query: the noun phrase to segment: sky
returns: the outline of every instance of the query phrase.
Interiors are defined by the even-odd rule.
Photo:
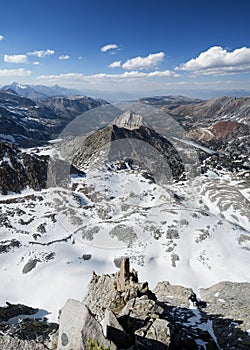
[[[196,97],[207,95],[215,96],[221,93],[242,90],[250,91],[250,1],[246,0],[188,0],[122,0],[59,0],[21,0],[1,2],[0,23],[0,86],[16,81],[22,84],[60,85],[77,89],[88,95],[116,100],[120,99],[147,96],[178,94]]]

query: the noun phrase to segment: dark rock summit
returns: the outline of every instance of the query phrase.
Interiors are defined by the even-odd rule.
[[[127,111],[121,115],[106,127],[93,132],[89,135],[78,140],[78,146],[75,145],[75,152],[72,158],[72,162],[75,167],[82,170],[91,169],[106,164],[111,167],[118,162],[128,162],[145,170],[152,174],[153,178],[159,182],[168,181],[173,179],[178,180],[183,177],[184,171],[184,166],[180,156],[171,142],[157,132],[151,127],[144,122],[143,117],[131,111]]]

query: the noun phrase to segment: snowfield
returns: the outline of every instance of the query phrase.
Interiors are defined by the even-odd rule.
[[[49,320],[57,321],[58,311],[65,303],[68,298],[83,299],[93,270],[98,274],[115,272],[117,268],[120,256],[129,256],[132,267],[139,271],[140,280],[148,280],[152,289],[158,281],[165,280],[193,288],[196,292],[220,281],[250,282],[250,277],[248,272],[250,243],[249,190],[247,183],[229,174],[221,176],[202,175],[187,182],[172,183],[162,187],[145,178],[141,173],[129,169],[108,171],[98,170],[86,174],[86,177],[72,177],[69,189],[53,188],[39,192],[27,190],[20,194],[12,194],[0,197],[0,220],[1,224],[0,235],[0,302],[22,303],[47,310]]]

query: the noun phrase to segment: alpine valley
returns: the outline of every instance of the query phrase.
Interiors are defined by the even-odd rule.
[[[94,99],[60,87],[22,86],[16,83],[0,89],[0,280],[0,305],[22,303],[37,309],[47,317],[50,322],[57,322],[58,312],[70,298],[82,300],[87,292],[93,269],[98,274],[111,274],[119,267],[123,257],[129,258],[131,266],[138,272],[141,281],[147,281],[159,301],[171,306],[173,313],[168,315],[168,322],[182,324],[181,334],[187,335],[181,346],[152,347],[128,342],[128,347],[108,347],[120,349],[248,349],[250,328],[249,309],[249,292],[250,232],[250,180],[249,163],[250,143],[250,97],[222,97],[210,100],[202,100],[179,96],[165,96],[147,97],[127,103],[113,105],[101,99]],[[193,310],[184,297],[191,288],[199,300],[209,301],[207,313],[232,320],[223,329],[226,333],[214,331],[220,322],[212,316],[205,322],[198,310]],[[187,331],[198,326],[212,337],[210,342]],[[227,308],[232,290],[236,291],[234,309]],[[181,311],[184,307],[194,314],[181,318]],[[10,336],[14,334],[1,328],[1,334]],[[249,314],[240,313],[243,303]],[[94,306],[90,310],[101,319]],[[232,323],[241,333],[232,331]],[[148,294],[140,291],[139,296]],[[69,349],[66,345],[59,349]],[[104,297],[101,292],[99,301]],[[46,343],[47,348],[54,348]]]

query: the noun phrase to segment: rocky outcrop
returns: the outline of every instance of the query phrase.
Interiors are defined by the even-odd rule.
[[[74,306],[75,301],[70,301],[70,305],[66,304],[61,313],[59,323],[59,349],[66,350],[70,348],[70,344],[76,350],[88,345],[88,341],[94,341],[100,346],[107,346],[103,338],[102,334],[99,329],[96,334],[92,331],[92,336],[83,325],[89,323],[89,318],[95,318],[90,322],[101,322],[103,327],[103,331],[107,338],[115,345],[115,349],[125,349],[129,348],[146,349],[168,349],[170,341],[170,333],[168,320],[161,318],[165,309],[157,303],[155,295],[149,289],[147,283],[139,283],[136,271],[129,270],[129,261],[126,257],[121,263],[120,270],[116,274],[99,276],[94,274],[90,282],[87,295],[83,302]],[[66,337],[76,343],[64,342],[60,339],[63,333],[71,335]],[[64,321],[71,317],[77,321],[74,327],[74,321],[68,322]],[[65,331],[64,324],[70,324],[70,330]],[[72,310],[75,310],[76,314],[72,316]],[[110,349],[114,349],[113,345],[109,345]],[[72,335],[76,332],[78,336]],[[77,314],[81,311],[81,315]]]
[[[192,289],[177,285],[171,285],[168,281],[159,282],[153,291],[149,289],[147,283],[140,283],[136,272],[129,269],[129,261],[126,257],[121,262],[120,270],[114,274],[99,276],[94,273],[88,287],[88,293],[85,299],[81,301],[70,299],[61,310],[59,316],[59,329],[57,333],[57,325],[49,324],[44,320],[32,319],[28,316],[24,317],[20,313],[32,314],[38,310],[21,305],[6,304],[8,306],[0,309],[0,321],[8,320],[4,324],[0,324],[0,350],[22,349],[27,350],[33,349],[38,350],[50,349],[65,350],[101,349],[108,350],[124,349],[135,350],[174,350],[178,349],[189,350],[249,350],[250,342],[249,330],[250,326],[249,311],[249,283],[240,283],[222,282],[209,288],[200,290],[202,301],[198,298]],[[22,320],[17,323],[9,322],[9,318],[19,315]]]
[[[149,126],[143,121],[143,117],[130,111],[122,114],[107,126],[92,133],[86,136],[79,138],[74,146],[74,155],[72,159],[72,164],[77,168],[84,171],[97,168],[103,165],[107,165],[111,169],[114,163],[126,161],[131,163],[136,167],[149,172],[156,181],[160,182],[168,181],[173,178],[176,180],[183,178],[184,174],[184,165],[180,156],[172,143],[159,133]]]
[[[39,310],[25,305],[6,303],[6,306],[0,308],[0,350],[42,350],[55,349],[57,342],[57,333],[58,325],[54,323],[48,323],[44,318],[35,317]]]
[[[0,172],[0,191],[2,194],[6,194],[9,192],[19,192],[25,188],[28,187],[38,190],[45,187],[46,181],[47,157],[32,155],[28,154],[22,152],[12,145],[10,145],[0,142],[0,165],[1,163]]]
[[[3,350],[48,350],[48,347],[44,345],[33,340],[29,341],[20,339],[16,337],[12,337],[7,335],[3,336],[0,336],[0,349]]]
[[[248,336],[250,328],[249,291],[249,283],[221,282],[207,289],[201,289],[200,292],[202,299],[207,301],[206,311],[213,320],[213,330],[221,349],[228,349],[228,342],[232,348],[239,349],[250,349],[250,337]],[[216,317],[216,315],[220,315],[220,317]]]
[[[188,324],[189,320],[197,318],[197,325],[202,318],[195,311],[194,313],[188,308],[190,303],[189,297],[194,295],[193,290],[178,286],[172,286],[167,282],[159,283],[154,292],[150,291],[147,283],[139,283],[136,271],[130,271],[128,257],[121,261],[120,269],[116,274],[99,276],[94,273],[88,287],[88,293],[81,305],[87,305],[89,310],[96,320],[102,323],[104,334],[107,338],[115,344],[117,349],[154,349],[158,350],[169,349],[199,349],[199,342],[208,345],[210,349],[218,349],[216,344],[210,333],[205,328],[207,319],[202,323],[202,327],[194,327],[194,323]],[[176,299],[172,299],[180,306],[171,307],[167,302],[174,294]],[[60,343],[60,350],[69,349]],[[62,335],[61,321],[60,319],[59,334]],[[81,349],[81,348],[79,344],[74,350]],[[101,345],[104,340],[96,342]]]
[[[85,349],[92,342],[96,342],[100,346],[102,346],[111,350],[115,350],[116,346],[104,336],[101,324],[94,317],[89,310],[88,307],[79,301],[70,299],[65,305],[62,309],[60,315],[60,322],[58,342],[58,349],[69,350],[73,349],[78,350]]]
[[[26,188],[31,188],[35,190],[40,190],[47,187],[59,185],[63,186],[67,184],[68,179],[68,175],[72,173],[82,175],[84,174],[68,163],[60,159],[53,160],[49,156],[37,155],[33,153],[25,153],[13,145],[7,144],[0,141],[0,193],[5,195],[11,192],[19,193]]]

